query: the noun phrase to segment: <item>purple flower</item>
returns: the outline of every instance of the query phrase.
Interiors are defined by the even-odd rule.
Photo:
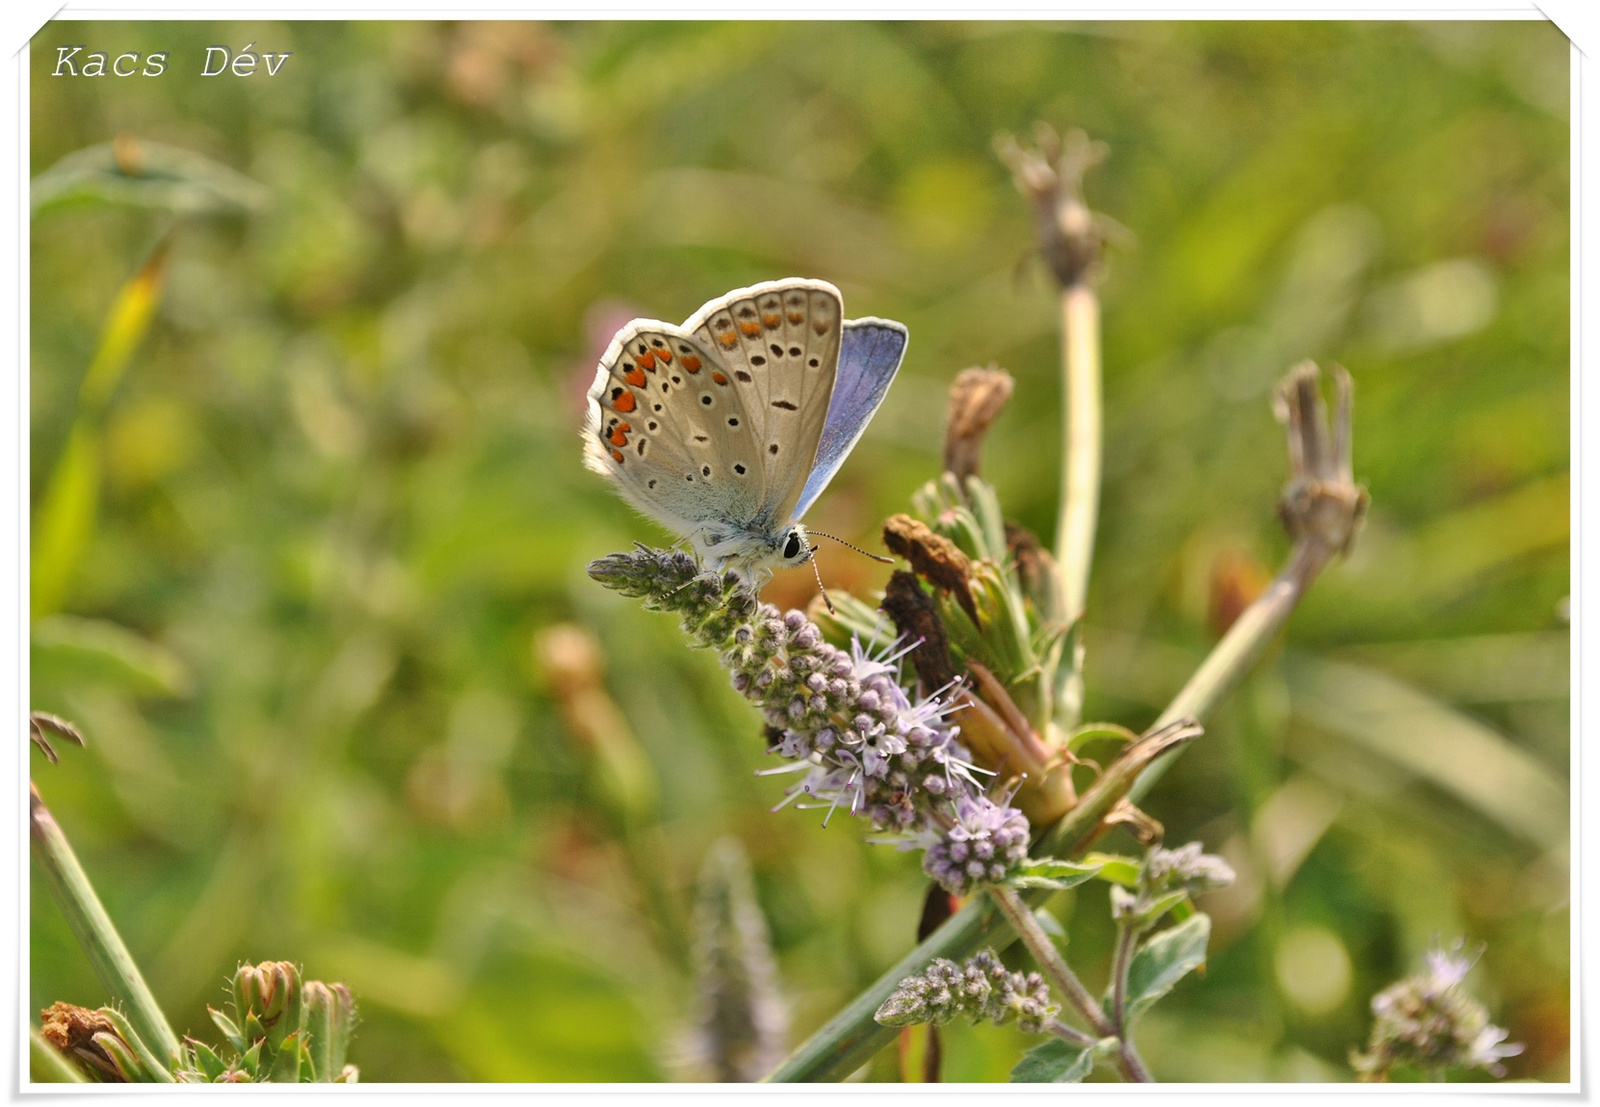
[[[950,892],[959,895],[968,893],[975,884],[1000,882],[1026,859],[1030,825],[1019,810],[997,804],[983,796],[963,795],[956,800],[954,824],[940,834],[929,844],[924,859],[924,870]]]

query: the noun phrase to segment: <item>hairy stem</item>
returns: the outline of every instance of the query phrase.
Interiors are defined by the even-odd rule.
[[[1059,1038],[1081,1048],[1086,1048],[1096,1044],[1097,1039],[1057,1019],[1051,1018],[1045,1025],[1046,1031]]]
[[[1023,942],[1045,976],[1099,1038],[1110,1036],[1114,1031],[1098,1004],[1078,978],[1015,889],[1005,885],[988,885],[987,891]]]
[[[1099,1038],[1117,1037],[1116,1065],[1127,1082],[1153,1082],[1153,1078],[1132,1046],[1107,1019],[1099,1004],[1083,985],[1015,889],[1005,885],[988,885],[987,890],[1027,947],[1044,974]]]
[[[1126,921],[1119,925],[1112,972],[1113,990],[1112,1022],[1120,1038],[1125,1028],[1125,1009],[1128,975],[1137,933]]]
[[[1130,1079],[1137,1082],[1155,1082],[1134,1046],[1128,1031],[1126,1016],[1126,1000],[1128,977],[1138,933],[1133,926],[1124,921],[1119,925],[1117,943],[1112,972],[1112,1023],[1119,1042],[1118,1053],[1121,1063],[1130,1075]]]
[[[30,783],[30,830],[33,856],[46,883],[102,983],[114,997],[126,1005],[127,1016],[135,1030],[159,1058],[170,1059],[179,1053],[179,1042],[143,978],[58,824]]]
[[[1142,1060],[1131,1040],[1126,1037],[1119,1037],[1117,1058],[1127,1080],[1136,1083],[1154,1083],[1155,1079]]]

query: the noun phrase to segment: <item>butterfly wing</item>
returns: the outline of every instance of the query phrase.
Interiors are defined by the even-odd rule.
[[[738,290],[706,304],[682,328],[722,360],[740,397],[763,468],[764,498],[753,520],[773,531],[791,522],[803,485],[815,462],[838,366],[843,305],[837,288],[823,281],[791,277]]]
[[[683,535],[695,538],[707,523],[743,523],[757,517],[772,497],[756,436],[729,368],[722,358],[682,328],[655,320],[635,320],[618,333],[602,358],[590,389],[583,437],[585,466],[610,478],[633,506]]]
[[[900,323],[874,318],[846,321],[842,329],[837,374],[814,464],[793,511],[795,519],[801,517],[822,493],[855,445],[884,398],[903,359],[908,341],[908,330]]]

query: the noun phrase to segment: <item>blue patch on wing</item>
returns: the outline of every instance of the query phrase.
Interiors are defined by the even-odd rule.
[[[909,335],[904,325],[890,321],[870,318],[843,322],[838,369],[814,465],[795,507],[793,518],[798,520],[821,494],[853,448],[883,400],[903,358]]]

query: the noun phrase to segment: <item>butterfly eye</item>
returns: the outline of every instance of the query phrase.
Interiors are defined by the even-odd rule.
[[[791,531],[783,549],[783,556],[786,560],[796,557],[800,551],[801,547],[801,541],[797,532]]]

